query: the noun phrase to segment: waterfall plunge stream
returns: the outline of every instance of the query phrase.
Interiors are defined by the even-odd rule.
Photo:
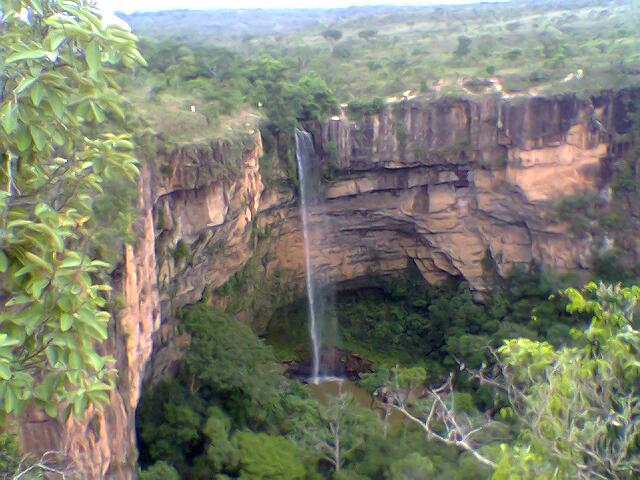
[[[300,212],[304,244],[305,266],[305,276],[308,304],[309,328],[312,350],[312,364],[310,382],[316,384],[326,380],[336,380],[336,377],[326,377],[322,367],[323,329],[326,318],[326,296],[321,293],[323,286],[320,282],[312,261],[312,250],[315,246],[313,240],[318,234],[329,235],[330,233],[322,221],[310,222],[310,207],[316,206],[321,202],[320,181],[320,169],[315,160],[315,152],[312,137],[308,132],[296,129],[295,133],[296,147],[296,155],[300,188]]]

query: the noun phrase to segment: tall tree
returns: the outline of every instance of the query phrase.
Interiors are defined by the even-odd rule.
[[[110,289],[105,278],[111,266],[93,255],[92,234],[96,225],[92,207],[105,181],[116,178],[134,179],[138,172],[130,136],[122,126],[126,116],[116,80],[119,66],[130,69],[145,63],[136,48],[136,37],[120,27],[105,24],[98,11],[87,0],[2,0],[0,19],[0,152],[3,160],[0,172],[0,370],[0,409],[6,413],[19,412],[29,403],[35,403],[53,416],[62,402],[71,406],[75,414],[80,415],[88,405],[107,401],[113,378],[113,359],[98,353],[97,345],[105,340],[110,316],[106,309],[105,293]]]

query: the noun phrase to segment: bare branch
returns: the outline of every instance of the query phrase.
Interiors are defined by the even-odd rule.
[[[438,387],[429,390],[428,392],[433,401],[425,420],[423,420],[409,411],[403,399],[404,395],[398,393],[394,394],[393,408],[401,413],[407,418],[419,426],[427,433],[428,437],[446,445],[456,447],[469,453],[476,458],[479,462],[492,468],[496,468],[496,463],[481,453],[478,448],[470,443],[471,436],[485,429],[493,422],[487,421],[480,425],[471,427],[469,421],[460,421],[453,405],[449,406],[445,400],[445,395],[452,399],[453,385],[453,372],[447,381]],[[437,421],[443,424],[444,433],[439,433],[433,424]]]

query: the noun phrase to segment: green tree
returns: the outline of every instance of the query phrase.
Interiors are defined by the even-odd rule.
[[[2,34],[0,38],[0,152],[2,156],[0,203],[0,297],[4,305],[0,317],[0,409],[5,412],[19,412],[31,401],[42,407],[51,415],[56,415],[58,404],[67,403],[78,416],[88,405],[108,401],[107,393],[112,383],[112,360],[96,352],[96,345],[106,339],[109,314],[105,309],[104,292],[109,290],[105,276],[111,266],[92,255],[92,233],[95,227],[92,204],[104,181],[116,177],[134,179],[138,171],[130,137],[122,126],[126,116],[116,83],[117,67],[122,66],[130,69],[145,62],[137,51],[135,36],[120,28],[105,25],[94,7],[85,1],[3,0],[2,5]]]
[[[577,313],[585,312],[593,316],[587,329],[574,331],[575,345],[557,349],[545,342],[534,342],[522,339],[509,341],[498,351],[504,360],[503,374],[511,391],[517,394],[512,396],[511,409],[521,421],[520,435],[515,445],[504,445],[494,477],[498,480],[512,478],[572,478],[581,479],[604,478],[631,479],[640,476],[640,428],[638,383],[640,379],[640,333],[635,315],[640,301],[640,287],[624,287],[591,283],[582,291],[568,289],[563,292],[569,299],[568,311]]]
[[[294,82],[294,73],[290,64],[267,55],[262,55],[247,67],[247,76],[250,86],[247,96],[256,104],[262,105],[267,117],[261,128],[266,155],[277,153],[278,159],[283,161],[292,183],[297,184],[297,168],[293,152],[294,138],[293,133],[300,121],[313,120],[322,120],[326,116],[336,110],[337,100],[324,80],[316,75],[307,75]]]
[[[203,429],[203,433],[207,436],[210,441],[206,449],[206,456],[214,471],[222,471],[227,464],[235,465],[239,462],[237,450],[230,440],[231,420],[219,407],[211,407],[209,410],[209,416]]]
[[[364,29],[366,30],[359,31],[358,34],[359,37],[365,39],[365,40],[369,40],[374,37],[378,34],[378,30],[376,29]]]
[[[356,405],[353,397],[346,393],[341,393],[337,396],[330,398],[326,405],[320,405],[319,413],[320,417],[318,422],[314,425],[309,425],[302,439],[303,444],[316,451],[323,461],[329,464],[338,475],[345,465],[356,457],[372,432],[380,432],[379,425],[373,413],[360,408]]]
[[[182,473],[187,471],[190,460],[196,456],[201,447],[201,431],[204,420],[204,408],[201,401],[191,396],[185,387],[174,380],[166,380],[158,385],[155,389],[147,391],[142,396],[137,414],[139,444],[141,464],[146,465],[151,465],[155,462],[166,461],[170,463]]]
[[[456,50],[454,51],[454,55],[459,58],[467,56],[470,52],[470,48],[472,41],[470,37],[462,35],[458,37],[458,44]]]
[[[336,42],[340,40],[342,38],[343,34],[341,30],[335,29],[327,29],[322,32],[323,39],[324,37],[326,41],[332,42]]]
[[[239,478],[245,480],[292,480],[305,479],[306,471],[303,461],[304,455],[294,443],[284,437],[248,431],[240,431],[233,435],[232,442],[239,452]]]
[[[390,467],[390,478],[397,480],[423,480],[432,477],[435,470],[433,463],[426,457],[416,452],[413,452],[403,458],[392,463]]]
[[[272,349],[254,334],[249,327],[222,313],[214,311],[210,306],[199,304],[186,309],[183,319],[184,327],[191,337],[190,345],[185,358],[189,387],[192,392],[202,389],[206,389],[209,396],[216,397],[225,404],[238,420],[258,420],[266,418],[277,405],[280,387],[284,380],[275,359]]]
[[[147,469],[140,472],[139,477],[138,475],[139,480],[180,480],[180,476],[175,468],[169,464],[163,461],[159,461]]]
[[[523,338],[508,340],[495,352],[497,365],[474,372],[473,377],[484,383],[498,388],[506,403],[499,413],[515,427],[517,434],[515,442],[502,444],[500,449],[488,447],[492,436],[481,437],[481,431],[488,433],[495,424],[492,420],[474,418],[470,413],[473,409],[471,400],[453,391],[453,377],[443,385],[430,389],[427,399],[406,401],[400,390],[394,397],[394,406],[410,420],[421,427],[431,439],[467,452],[480,463],[493,469],[493,479],[500,480],[516,478],[531,479],[553,478],[564,479],[581,479],[606,478],[631,479],[640,476],[640,427],[638,383],[640,379],[640,333],[635,315],[640,304],[640,286],[626,287],[590,283],[581,292],[571,287],[561,292],[568,300],[567,309],[579,321],[585,313],[593,317],[585,329],[573,329],[573,344],[556,347],[547,342]]]

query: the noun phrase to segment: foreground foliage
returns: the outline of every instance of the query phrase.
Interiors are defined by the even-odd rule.
[[[113,360],[96,352],[96,344],[107,339],[108,315],[104,293],[109,290],[105,276],[111,266],[95,255],[92,235],[96,228],[93,206],[105,183],[115,178],[134,179],[138,172],[131,139],[122,126],[125,114],[115,79],[117,67],[132,68],[145,62],[136,49],[136,38],[131,34],[115,26],[105,26],[97,11],[83,0],[71,1],[7,0],[2,2],[0,48],[2,89],[0,93],[0,150],[2,157],[0,204],[0,266],[2,309],[0,316],[0,410],[7,413],[21,412],[29,402],[44,407],[49,415],[55,416],[60,404],[70,405],[77,416],[89,405],[106,402],[113,377]]]
[[[582,293],[574,289],[564,291],[570,301],[567,309],[571,312],[585,312],[593,317],[588,328],[574,330],[575,345],[556,349],[545,342],[530,342],[522,339],[508,341],[498,352],[503,360],[502,373],[508,392],[513,415],[520,420],[522,427],[515,445],[503,447],[495,479],[508,479],[516,475],[528,478],[631,479],[640,476],[640,394],[638,387],[640,376],[640,336],[637,313],[640,302],[640,288],[589,284]]]
[[[624,287],[590,283],[582,292],[571,288],[562,293],[569,299],[567,310],[571,313],[587,313],[593,317],[585,329],[579,327],[572,330],[573,343],[556,348],[547,342],[520,338],[505,341],[495,352],[496,362],[493,367],[484,367],[473,372],[473,378],[495,389],[500,421],[510,423],[514,430],[514,439],[497,450],[487,443],[486,432],[495,427],[496,420],[470,415],[456,398],[457,394],[451,382],[429,389],[426,398],[415,401],[409,400],[399,383],[395,382],[394,407],[425,431],[429,438],[467,451],[480,463],[491,467],[494,471],[492,478],[499,480],[516,478],[533,479],[592,479],[597,478],[633,479],[640,475],[640,395],[638,391],[640,340],[636,315],[640,299],[640,287]]]

